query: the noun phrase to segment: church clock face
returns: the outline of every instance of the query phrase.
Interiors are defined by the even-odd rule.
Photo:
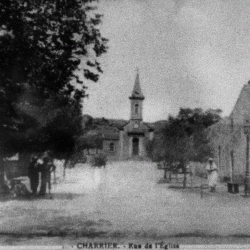
[[[134,124],[134,128],[138,128],[140,126],[138,124]]]

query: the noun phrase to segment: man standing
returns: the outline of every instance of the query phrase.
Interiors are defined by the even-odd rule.
[[[47,176],[48,167],[47,165],[49,161],[49,159],[46,155],[41,161],[41,162],[39,166],[39,167],[41,174],[41,183],[39,195],[45,195],[46,193]]]
[[[208,183],[210,190],[210,192],[214,192],[215,191],[218,180],[218,170],[216,164],[215,164],[213,159],[211,158],[209,158],[208,163],[206,167],[207,174],[208,178]]]
[[[41,165],[40,163],[41,181],[41,185],[39,194],[41,195],[45,195],[46,193],[47,185],[48,183],[48,190],[50,195],[51,187],[51,172],[55,171],[55,167],[51,158],[49,152],[45,152],[43,156],[42,163]]]
[[[39,170],[37,162],[38,158],[36,155],[32,155],[30,161],[28,169],[28,174],[30,181],[30,186],[33,194],[36,194],[39,182]]]

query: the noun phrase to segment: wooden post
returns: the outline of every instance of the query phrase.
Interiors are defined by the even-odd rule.
[[[250,180],[249,171],[249,134],[247,134],[246,139],[247,142],[245,143],[247,144],[246,147],[246,169],[245,184],[245,195],[247,196],[249,193],[249,178]]]
[[[231,180],[232,178],[231,182],[234,183],[235,180],[234,175],[234,152],[232,149],[231,154],[231,161],[232,171],[232,175]]]
[[[63,180],[65,180],[66,174],[66,170],[68,162],[68,158],[67,160],[66,158],[63,166]]]
[[[168,169],[164,169],[164,179],[167,179],[167,174],[166,176],[167,170]]]
[[[191,169],[190,167],[190,171],[191,183],[191,189],[193,189],[193,174],[191,170]]]
[[[219,170],[222,171],[221,168],[221,147],[219,144],[218,149],[218,158]]]
[[[183,169],[184,171],[184,175],[183,184],[183,188],[186,188],[187,176],[187,175],[186,171],[187,173],[186,168],[186,164]]]
[[[0,156],[0,194],[4,193],[4,163],[3,156]]]

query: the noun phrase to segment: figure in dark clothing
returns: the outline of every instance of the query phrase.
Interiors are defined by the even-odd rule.
[[[39,168],[41,173],[41,185],[39,195],[45,195],[46,193],[46,188],[48,172],[48,167],[49,157],[44,157],[42,163],[39,164]]]
[[[54,173],[56,168],[55,166],[52,161],[52,160],[48,162],[47,165],[47,185],[48,183],[49,195],[51,192],[51,174],[53,171]]]
[[[32,155],[31,158],[28,169],[28,174],[30,181],[30,186],[33,194],[36,194],[39,182],[39,170],[37,162],[38,157],[34,155]]]
[[[43,159],[43,163],[41,164],[40,165],[41,179],[41,186],[39,194],[41,195],[45,195],[46,193],[47,185],[48,183],[48,190],[50,194],[51,186],[51,172],[55,171],[55,167],[53,163],[51,158],[50,157],[46,155]]]

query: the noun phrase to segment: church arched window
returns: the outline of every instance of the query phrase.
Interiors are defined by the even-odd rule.
[[[135,114],[138,114],[139,112],[139,104],[135,104]]]
[[[109,145],[109,151],[114,152],[114,143],[112,141]]]

